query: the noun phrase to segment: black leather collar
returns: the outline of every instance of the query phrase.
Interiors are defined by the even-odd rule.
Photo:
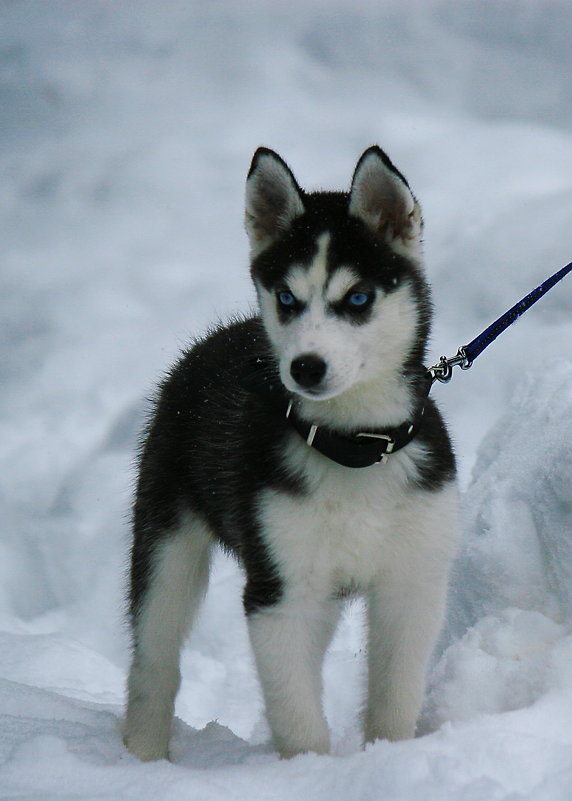
[[[425,406],[421,406],[413,418],[404,422],[399,426],[382,430],[358,431],[354,434],[342,434],[329,427],[306,422],[297,415],[295,396],[290,396],[284,388],[275,370],[261,358],[252,361],[249,370],[242,383],[245,389],[267,398],[279,413],[284,416],[309,445],[336,463],[351,468],[361,468],[386,462],[390,454],[397,452],[411,442],[420,431]],[[427,393],[430,387],[430,378],[429,381]]]

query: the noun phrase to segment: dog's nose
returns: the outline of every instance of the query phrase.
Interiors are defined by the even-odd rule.
[[[323,359],[316,355],[312,354],[304,354],[292,361],[290,371],[292,377],[301,388],[308,389],[315,387],[321,382],[327,370],[327,366]]]

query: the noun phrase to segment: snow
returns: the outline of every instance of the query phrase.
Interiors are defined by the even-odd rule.
[[[254,148],[263,143],[283,154],[304,186],[346,187],[359,154],[376,141],[388,150],[422,202],[426,226],[426,250],[437,310],[432,355],[450,354],[571,257],[569,232],[572,215],[572,53],[568,45],[572,8],[565,0],[430,0],[406,3],[372,0],[211,2],[8,0],[0,4],[0,690],[0,799],[250,799],[500,801],[569,799],[572,779],[572,289],[569,277],[497,341],[469,372],[434,390],[456,438],[463,487],[464,535],[452,581],[449,617],[433,665],[418,739],[360,747],[358,712],[363,682],[362,608],[350,605],[325,664],[326,709],[333,731],[333,756],[279,761],[271,749],[240,606],[241,578],[235,564],[220,556],[200,622],[184,653],[173,763],[140,764],[123,749],[120,732],[129,643],[123,609],[133,457],[148,394],[183,344],[215,319],[252,305],[242,213],[244,179]]]

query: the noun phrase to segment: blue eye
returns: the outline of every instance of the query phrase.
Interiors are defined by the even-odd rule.
[[[362,307],[366,305],[370,299],[370,294],[363,292],[352,292],[348,297],[347,301],[350,306],[357,307]]]
[[[278,300],[281,306],[285,308],[291,308],[295,306],[296,300],[294,296],[291,292],[287,291],[281,291],[278,295]]]

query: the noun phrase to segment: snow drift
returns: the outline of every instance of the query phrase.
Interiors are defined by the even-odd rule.
[[[478,453],[473,480],[465,494],[465,535],[453,574],[449,618],[443,639],[450,643],[435,671],[430,699],[434,712],[433,724],[453,720],[467,720],[479,713],[501,712],[524,708],[556,690],[572,691],[572,595],[572,363],[561,361],[542,365],[520,384],[508,409],[484,439]]]

